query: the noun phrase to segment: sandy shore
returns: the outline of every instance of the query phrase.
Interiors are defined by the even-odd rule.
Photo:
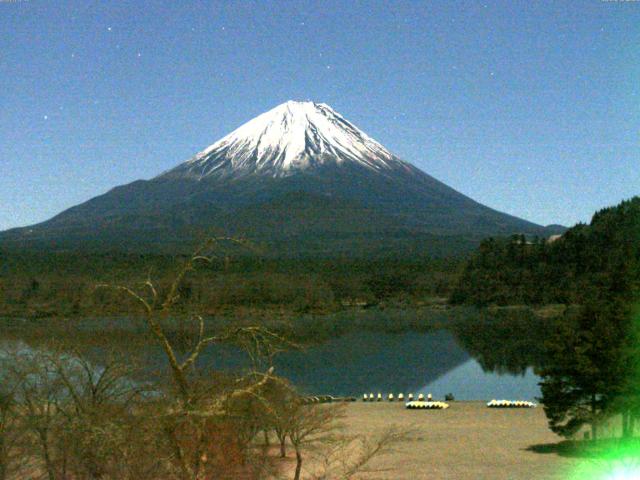
[[[542,408],[528,409],[488,409],[483,402],[452,402],[449,409],[440,411],[406,410],[401,402],[391,403],[386,402],[372,403],[356,402],[347,407],[344,422],[349,433],[376,435],[392,425],[414,430],[409,438],[398,445],[395,453],[386,455],[374,461],[373,466],[390,471],[367,474],[366,478],[404,479],[511,480],[567,479],[567,471],[579,460],[559,456],[555,453],[538,453],[530,447],[557,443],[562,439],[550,431]]]

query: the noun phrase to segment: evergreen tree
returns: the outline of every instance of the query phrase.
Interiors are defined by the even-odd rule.
[[[611,367],[616,362],[611,354],[616,348],[616,342],[609,333],[610,326],[596,306],[588,306],[575,318],[565,318],[557,333],[545,344],[548,357],[545,366],[538,372],[542,379],[541,386],[542,400],[551,430],[566,437],[570,437],[586,424],[591,426],[592,438],[597,438],[597,425],[607,409],[612,385]]]
[[[623,435],[632,436],[634,423],[640,412],[640,321],[633,308],[640,299],[640,196],[615,206],[597,212],[589,225],[578,224],[553,243],[527,242],[519,235],[507,240],[487,240],[467,264],[452,297],[453,302],[486,305],[561,303],[581,306],[574,315],[575,308],[562,320],[559,330],[546,344],[546,361],[539,373],[543,379],[541,384],[542,400],[552,431],[569,437],[586,425],[591,425],[593,438],[598,438],[597,425],[602,418],[621,414]]]

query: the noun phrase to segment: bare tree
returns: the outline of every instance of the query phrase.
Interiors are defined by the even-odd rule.
[[[12,398],[4,404],[16,417],[11,423],[4,422],[6,437],[11,438],[20,437],[20,457],[29,468],[24,474],[31,478],[45,477],[51,480],[69,478],[124,478],[123,474],[113,475],[115,471],[126,470],[126,462],[121,454],[124,446],[130,443],[129,427],[133,424],[139,403],[133,401],[139,397],[140,389],[131,380],[132,366],[112,361],[101,367],[94,366],[80,354],[49,352],[34,353],[28,350],[4,356],[2,369],[5,373],[3,386],[13,388]]]
[[[290,421],[288,436],[294,449],[296,457],[296,466],[294,476],[294,480],[299,480],[301,475],[304,451],[318,448],[319,445],[330,442],[336,438],[336,433],[340,426],[337,420],[343,415],[343,405],[336,405],[304,404],[300,403]]]
[[[333,479],[348,480],[354,478],[363,473],[379,473],[388,470],[379,468],[375,469],[370,467],[371,461],[382,455],[392,453],[396,445],[406,439],[412,432],[405,429],[402,430],[391,425],[387,430],[378,435],[372,436],[359,435],[355,436],[341,435],[334,439],[320,454],[322,466],[318,469],[318,473],[313,475],[313,480],[329,480]]]
[[[24,432],[20,424],[20,414],[15,392],[16,385],[5,381],[2,386],[4,391],[0,391],[0,480],[9,480],[14,474],[18,474],[25,458],[21,455],[20,444],[23,439]]]
[[[205,435],[225,422],[233,406],[247,398],[260,398],[259,391],[273,376],[273,367],[263,372],[254,371],[242,379],[231,389],[225,392],[209,387],[202,389],[195,374],[196,362],[201,353],[208,345],[221,342],[235,343],[244,347],[251,355],[254,368],[259,365],[258,358],[270,358],[288,342],[280,336],[260,327],[244,327],[234,328],[217,335],[205,335],[205,322],[201,315],[191,315],[190,322],[196,329],[195,341],[185,354],[181,356],[163,327],[162,320],[169,316],[180,297],[181,286],[187,276],[199,263],[210,264],[216,258],[228,258],[227,245],[248,245],[243,240],[225,237],[210,239],[189,258],[178,272],[165,295],[161,295],[160,291],[149,277],[143,286],[143,291],[120,285],[99,285],[121,291],[133,299],[141,306],[146,325],[165,354],[177,395],[175,404],[166,411],[162,420],[164,433],[171,447],[171,458],[178,467],[179,477],[185,480],[198,480],[206,478],[207,472],[215,469],[210,460],[213,453],[207,451],[210,443]],[[242,429],[252,438],[256,428]]]
[[[260,393],[267,405],[265,423],[266,421],[266,428],[273,431],[277,438],[279,446],[279,455],[282,459],[286,457],[286,445],[287,439],[297,422],[297,417],[303,405],[303,399],[294,388],[286,379],[278,378],[273,378],[265,385]]]
[[[37,478],[42,476],[51,480],[57,480],[66,476],[67,455],[62,433],[63,420],[58,407],[63,394],[63,386],[55,374],[55,369],[49,358],[43,354],[30,352],[16,352],[4,359],[3,366],[7,381],[13,384],[16,395],[19,399],[20,425],[26,437],[22,454],[31,461],[32,477]]]
[[[299,480],[302,475],[303,461],[307,455],[313,461],[309,477],[318,480],[344,480],[353,478],[364,472],[380,472],[380,469],[374,470],[369,467],[372,459],[391,452],[396,444],[406,438],[412,432],[392,426],[380,434],[371,436],[344,434],[342,421],[347,404],[307,404],[302,397],[298,396],[290,385],[283,383],[278,385],[278,400],[274,401],[274,410],[273,427],[281,443],[281,458],[286,455],[285,444],[288,437],[296,455],[296,464],[293,476],[294,480]]]
[[[144,389],[132,380],[135,369],[130,365],[111,359],[102,366],[94,366],[83,356],[78,353],[74,355],[53,356],[51,361],[55,366],[56,374],[64,386],[64,401],[58,402],[58,410],[65,420],[64,433],[70,469],[76,474],[92,479],[113,478],[112,472],[120,469],[118,464],[123,464],[122,451],[127,442],[127,426],[134,422],[134,417],[142,408],[140,396]]]

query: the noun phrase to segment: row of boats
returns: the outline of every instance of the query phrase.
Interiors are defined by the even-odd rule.
[[[406,407],[410,409],[445,409],[449,407],[447,403],[438,401],[434,401],[431,394],[424,395],[422,393],[418,395],[417,399],[414,399],[414,395],[410,393],[406,398]],[[535,408],[537,405],[533,402],[521,400],[499,400],[493,399],[486,404],[488,408]],[[385,398],[381,392],[376,395],[372,393],[367,394],[365,393],[361,399],[365,402],[382,402]],[[405,401],[405,397],[403,393],[399,393],[396,397],[393,393],[389,393],[386,397],[386,401]]]
[[[383,397],[382,393],[378,393],[375,397],[373,393],[366,394],[366,392],[363,396],[363,401],[367,402],[383,401],[384,397]],[[403,393],[399,393],[396,397],[393,393],[389,393],[386,397],[387,401],[404,401],[405,397]],[[428,393],[425,400],[424,394],[420,393],[417,398],[418,401],[432,401],[432,394]],[[410,392],[405,399],[410,402],[414,400],[414,395]]]
[[[510,400],[499,400],[493,399],[487,403],[487,407],[492,408],[534,408],[537,406],[535,403],[528,401],[524,401],[518,400],[514,401]]]

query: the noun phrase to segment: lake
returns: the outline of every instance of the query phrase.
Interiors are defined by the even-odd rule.
[[[534,400],[540,393],[538,385],[539,379],[529,367],[523,374],[515,374],[486,371],[461,345],[454,335],[445,329],[426,333],[409,332],[394,334],[374,332],[349,333],[301,351],[284,352],[275,358],[275,372],[288,378],[304,391],[311,394],[325,394],[361,397],[363,393],[432,393],[436,399],[452,392],[457,400],[481,400],[499,398]],[[216,346],[203,355],[201,366],[213,365],[229,371],[248,366],[242,353],[232,348]]]
[[[520,322],[519,330],[510,325],[501,331],[496,325],[479,325],[475,320],[457,330],[439,329],[425,332],[411,331],[396,333],[373,331],[349,332],[308,347],[303,350],[288,351],[275,356],[275,373],[291,380],[303,392],[315,395],[354,396],[360,399],[363,393],[405,393],[432,393],[435,398],[443,398],[445,394],[452,393],[457,400],[488,400],[495,398],[534,400],[540,396],[539,379],[533,372],[531,359],[519,354],[536,348],[522,344],[523,329],[540,330],[527,322]],[[245,353],[230,345],[213,345],[202,353],[198,363],[203,369],[240,372],[250,367]],[[163,352],[155,344],[135,347],[137,357],[147,370],[156,370],[165,366]],[[103,349],[99,342],[93,344],[91,358],[97,365],[111,347]]]

